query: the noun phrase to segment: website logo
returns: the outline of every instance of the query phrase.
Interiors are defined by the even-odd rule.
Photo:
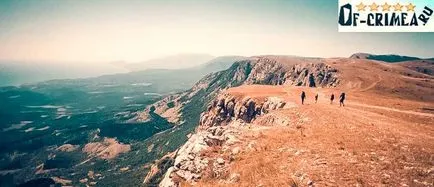
[[[434,32],[434,0],[410,0],[406,1],[392,0],[339,0],[338,25],[339,32]]]

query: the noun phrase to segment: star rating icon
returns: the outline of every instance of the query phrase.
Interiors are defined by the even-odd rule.
[[[373,11],[378,11],[379,4],[378,6],[375,2],[370,5],[370,10]]]
[[[362,2],[356,6],[359,12],[360,11],[365,11],[366,5],[365,6]]]
[[[412,12],[416,11],[414,10],[416,6],[411,3],[406,6],[407,11],[414,11]]]
[[[400,5],[398,2],[397,4],[393,6],[395,11],[402,11],[402,9],[403,5]]]
[[[390,11],[390,9],[391,5],[387,4],[387,2],[383,5],[382,6],[382,11],[385,12],[386,11]]]

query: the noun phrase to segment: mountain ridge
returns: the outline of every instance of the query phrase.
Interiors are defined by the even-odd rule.
[[[357,59],[364,59],[377,60],[392,63],[404,62],[406,61],[425,60],[434,61],[434,58],[422,58],[410,56],[405,56],[393,54],[386,54],[380,55],[376,54],[364,53],[355,53],[350,56],[350,58]]]
[[[204,143],[209,141],[213,142],[220,141],[227,142],[225,131],[213,132],[217,129],[225,126],[226,118],[219,119],[219,114],[227,115],[226,111],[233,111],[234,104],[226,103],[233,101],[232,97],[226,97],[221,104],[218,98],[222,98],[222,93],[232,89],[245,86],[266,85],[275,85],[271,89],[275,87],[288,87],[299,86],[314,89],[338,90],[353,93],[357,98],[361,94],[389,94],[399,93],[391,98],[399,98],[406,97],[415,101],[434,101],[434,97],[421,98],[408,96],[418,92],[411,91],[403,87],[395,87],[397,82],[421,82],[417,79],[430,81],[426,85],[418,88],[428,95],[433,94],[431,87],[433,77],[402,66],[398,64],[388,64],[366,59],[357,59],[352,63],[347,63],[354,58],[334,58],[328,59],[285,56],[257,56],[244,60],[235,62],[229,69],[207,75],[195,84],[192,89],[174,96],[165,102],[175,101],[175,107],[165,107],[156,110],[158,114],[163,114],[171,108],[177,108],[173,114],[180,117],[177,127],[182,129],[187,122],[190,129],[197,129],[192,134],[188,133],[188,142],[173,156],[174,164],[170,167],[166,165],[162,166],[157,162],[153,167],[168,171],[164,176],[148,174],[147,178],[153,178],[155,182],[162,180],[159,186],[177,186],[184,181],[196,183],[204,176],[202,172],[207,168],[199,163],[203,159],[225,164],[214,165],[217,170],[222,166],[226,166],[226,159],[220,160],[214,160],[216,155],[209,157],[195,157],[207,148],[212,148],[214,144]],[[247,116],[256,112],[250,106],[248,96],[245,100],[236,102],[244,103],[242,109]],[[378,72],[385,75],[376,79],[374,72]],[[196,150],[195,146],[202,151],[197,152],[183,151],[181,150]],[[261,98],[274,96],[265,92]],[[191,162],[187,159],[191,153],[194,157]],[[298,106],[292,100],[288,106]],[[198,109],[203,112],[199,117],[197,113]],[[232,109],[222,108],[224,106],[232,106]],[[213,117],[206,120],[207,113]],[[197,128],[197,124],[211,124],[206,126],[201,125]],[[167,105],[159,104],[156,108]],[[212,109],[219,106],[223,109]],[[381,87],[381,92],[375,89]],[[241,111],[239,107],[234,111]],[[246,91],[241,91],[241,96]],[[277,117],[277,121],[282,120]],[[249,119],[244,122],[249,123]]]
[[[131,71],[138,71],[148,69],[176,69],[191,68],[197,66],[198,66],[211,60],[217,57],[211,55],[205,54],[179,54],[177,55],[172,55],[164,57],[147,60],[142,62],[130,63],[124,64],[126,68],[130,70]]]

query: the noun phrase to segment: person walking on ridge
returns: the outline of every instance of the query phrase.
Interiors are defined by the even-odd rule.
[[[315,97],[315,103],[317,103],[318,98],[318,94],[316,94]]]
[[[330,100],[330,104],[333,104],[334,96],[335,98],[334,94],[332,94]]]
[[[302,91],[301,95],[302,105],[304,105],[304,101],[306,97],[306,95],[304,91]]]
[[[344,91],[342,94],[341,92],[340,99],[340,106],[346,106],[344,104],[345,96],[346,98]]]

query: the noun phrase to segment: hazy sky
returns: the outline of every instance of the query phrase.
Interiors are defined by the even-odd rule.
[[[216,55],[242,55],[246,56],[266,54],[276,54],[323,57],[346,56],[356,52],[368,52],[380,54],[388,54],[393,53],[425,57],[434,57],[434,33],[337,33],[337,1],[331,0],[261,0],[218,0],[201,1],[163,0],[118,1],[102,0],[0,0],[0,60],[75,61],[140,61],[169,55],[185,53],[198,53]]]

